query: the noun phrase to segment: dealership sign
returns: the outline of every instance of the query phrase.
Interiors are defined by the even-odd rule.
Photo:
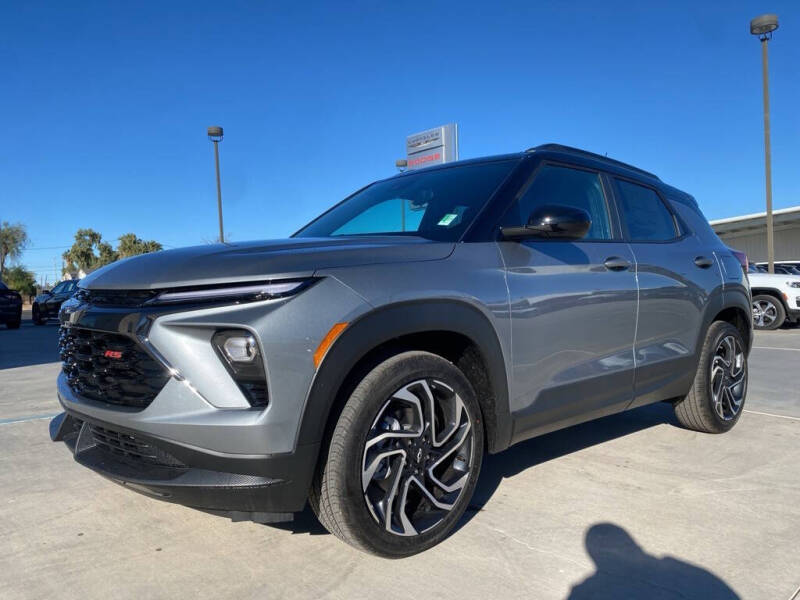
[[[457,124],[448,124],[408,136],[406,141],[407,159],[407,169],[414,169],[458,160],[458,131]]]

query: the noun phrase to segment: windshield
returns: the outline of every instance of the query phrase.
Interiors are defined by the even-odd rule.
[[[516,164],[517,160],[503,160],[418,172],[374,183],[339,204],[296,233],[294,237],[328,237],[362,235],[403,235],[418,236],[437,241],[457,241],[498,187]]]

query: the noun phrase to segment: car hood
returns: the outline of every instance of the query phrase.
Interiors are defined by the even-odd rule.
[[[429,241],[418,237],[380,236],[360,237],[304,238],[206,245],[162,251],[123,259],[94,271],[81,281],[80,286],[90,289],[158,289],[211,284],[309,277],[319,270],[327,268],[423,261],[444,259],[452,253],[455,244]]]

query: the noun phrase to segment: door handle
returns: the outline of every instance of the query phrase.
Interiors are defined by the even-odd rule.
[[[713,260],[710,258],[702,256],[699,256],[694,259],[694,263],[700,268],[706,269],[711,267],[713,264]]]
[[[629,261],[625,259],[620,257],[613,256],[608,258],[604,262],[604,266],[609,270],[616,271],[620,271],[627,270],[632,265]]]

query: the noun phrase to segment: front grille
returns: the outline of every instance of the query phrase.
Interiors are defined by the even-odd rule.
[[[122,335],[73,327],[61,327],[59,339],[59,351],[69,386],[78,395],[96,401],[142,409],[148,406],[168,381],[170,375],[166,368],[147,353],[132,339]]]
[[[99,448],[129,462],[138,463],[145,463],[151,465],[174,467],[185,467],[185,465],[173,456],[160,448],[139,438],[135,435],[123,433],[98,426],[89,424],[92,439]]]
[[[111,307],[139,307],[149,300],[153,299],[159,292],[152,290],[96,290],[82,289],[75,295],[79,300],[96,306]]]

